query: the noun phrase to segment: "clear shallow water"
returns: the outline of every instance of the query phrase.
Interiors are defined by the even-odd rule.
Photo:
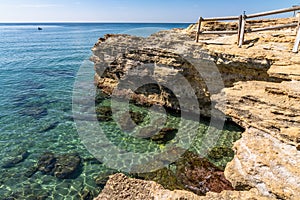
[[[0,99],[0,166],[25,151],[29,151],[29,156],[23,161],[10,168],[0,168],[0,197],[6,197],[13,196],[17,199],[31,199],[32,195],[43,196],[47,199],[81,199],[80,194],[85,190],[91,190],[96,193],[101,189],[95,184],[94,177],[102,171],[108,171],[104,166],[89,160],[93,158],[81,143],[72,118],[72,98],[73,86],[77,71],[82,63],[91,56],[91,48],[99,37],[107,33],[127,33],[145,36],[162,29],[179,28],[185,28],[189,24],[77,24],[0,24],[0,84],[1,88]],[[77,152],[85,160],[82,173],[78,178],[70,180],[60,180],[55,177],[36,173],[30,178],[24,176],[28,169],[36,164],[40,156],[46,152],[52,152],[56,154],[71,153]],[[235,140],[235,136],[226,140],[230,143]],[[38,26],[43,27],[42,31],[37,30]],[[107,124],[108,130],[111,125]]]

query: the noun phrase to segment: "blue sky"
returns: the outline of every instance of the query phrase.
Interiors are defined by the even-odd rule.
[[[248,13],[252,13],[290,7],[293,5],[300,5],[300,0],[245,0],[184,0],[0,0],[0,22],[70,22],[74,21],[89,22],[192,22],[196,21],[199,16],[207,17],[231,15],[240,15],[244,10]]]

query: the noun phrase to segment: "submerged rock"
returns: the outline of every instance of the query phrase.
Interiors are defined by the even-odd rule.
[[[131,118],[135,124],[139,125],[144,122],[144,120],[146,116],[144,113],[131,111],[129,112],[131,117]]]
[[[94,180],[97,185],[103,187],[105,185],[109,178],[109,176],[113,174],[111,171],[111,173],[107,172],[106,173],[104,172],[105,173],[100,173],[98,176],[94,177]]]
[[[23,108],[25,109],[21,111],[20,114],[27,116],[33,117],[34,119],[38,119],[37,120],[42,118],[48,115],[48,110],[46,108],[40,107],[29,106],[25,108]]]
[[[94,197],[91,191],[90,191],[86,189],[85,189],[81,191],[79,195],[80,199],[83,200],[93,200],[94,198]]]
[[[188,190],[196,194],[200,195],[204,195],[208,192],[220,192],[224,190],[234,190],[231,184],[225,177],[224,172],[215,166],[206,159],[199,156],[191,152],[187,151],[176,161],[169,166],[158,170],[153,172],[143,173],[139,173],[134,176],[142,179],[154,181],[160,184],[165,188],[171,190],[177,189],[181,189]],[[145,166],[137,166],[140,167],[148,167],[153,164],[161,162],[162,164],[169,159],[172,159],[172,152],[168,152],[165,156],[162,155],[156,158],[153,162],[145,164]],[[183,150],[178,149],[173,150],[180,154]]]
[[[189,190],[199,195],[204,195],[208,192],[215,192],[219,193],[225,190],[233,190],[232,184],[225,178],[224,172],[215,166],[206,159],[200,157],[190,152],[186,152],[183,156],[183,158],[176,162],[177,170],[177,176],[185,186]]]
[[[165,143],[166,143],[171,140],[175,137],[178,130],[174,128],[163,128],[160,130],[157,129],[157,127],[149,126],[147,127],[145,127],[139,130],[138,134],[136,134],[136,137],[147,139],[149,139],[156,142],[160,144]]]
[[[137,174],[137,176],[135,177],[141,178],[145,180],[152,181],[154,181],[159,184],[163,186],[164,188],[172,190],[179,189],[185,189],[185,187],[183,183],[181,182],[173,171],[167,168],[163,168],[154,172],[145,173],[141,174]]]
[[[80,156],[76,154],[65,154],[57,157],[57,162],[54,169],[54,176],[60,179],[71,179],[75,178],[79,176],[82,170],[82,165]]]
[[[56,128],[59,124],[59,122],[55,122],[53,123],[52,123],[47,126],[43,128],[38,132],[42,133],[47,132],[51,130]]]
[[[139,138],[143,138],[148,139],[155,135],[160,130],[157,130],[157,128],[152,126],[148,126],[148,127],[141,128],[137,134],[135,136]]]
[[[95,104],[99,104],[104,100],[108,98],[108,96],[109,95],[105,94],[99,90],[96,90]]]
[[[151,137],[151,140],[156,142],[159,143],[165,143],[171,140],[175,137],[177,132],[178,132],[178,129],[172,128],[164,128],[160,130],[158,134],[156,134]]]
[[[112,119],[112,111],[110,106],[99,106],[101,107],[97,107],[96,110],[97,119],[100,121],[102,121],[106,122],[107,121],[111,121]]]
[[[53,173],[54,167],[55,169],[55,164],[57,160],[57,159],[53,153],[48,152],[44,154],[40,157],[40,158],[38,162],[38,170],[45,174],[49,174],[52,175]]]
[[[30,178],[38,171],[38,167],[37,166],[33,166],[29,168],[24,174],[25,177]]]
[[[21,153],[17,155],[5,162],[2,166],[4,168],[9,168],[13,167],[19,163],[23,162],[30,154],[28,151],[22,151],[24,152],[19,152]]]
[[[227,157],[232,157],[233,159],[234,155],[234,150],[233,152],[232,148],[224,146],[220,146],[222,147],[215,147],[211,150],[209,151],[208,156],[211,159],[220,159],[224,157],[224,156]]]
[[[81,158],[79,155],[75,154],[70,154],[56,155],[52,153],[44,153],[46,154],[42,155],[38,162],[38,170],[45,174],[54,176],[60,179],[73,179],[79,176],[82,170],[82,163]]]

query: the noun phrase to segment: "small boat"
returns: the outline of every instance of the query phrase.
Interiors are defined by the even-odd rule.
[[[38,30],[44,30],[40,27],[38,27]]]

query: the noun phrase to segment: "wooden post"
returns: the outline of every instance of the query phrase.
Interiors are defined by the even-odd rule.
[[[241,28],[239,42],[239,47],[241,48],[244,42],[245,29],[246,21],[246,17],[247,19],[246,15],[243,15],[242,19]]]
[[[296,37],[294,45],[292,52],[294,53],[298,53],[299,46],[300,40],[300,32],[299,34],[300,30],[299,32],[300,28],[300,13],[298,12],[297,11],[296,17],[298,21],[297,23],[296,32]]]
[[[265,12],[253,14],[247,15],[248,20],[250,18],[255,18],[265,16],[279,14],[289,12],[300,10],[300,6],[295,6],[297,7],[288,8],[284,9],[276,10]]]
[[[298,27],[297,36],[296,37],[294,46],[292,52],[294,53],[298,53],[298,51],[300,40],[300,31]]]
[[[297,28],[296,27],[296,32],[297,34],[300,26],[300,13],[298,12],[297,11],[296,17],[298,21]]]
[[[239,42],[241,33],[242,19],[242,15],[239,16],[238,27],[238,36],[237,45],[239,45]]]
[[[290,24],[275,26],[260,28],[258,28],[247,30],[247,34],[249,32],[257,32],[264,31],[273,30],[286,28],[297,27],[297,23],[292,23]]]
[[[201,24],[203,20],[203,19],[201,16],[198,21],[198,24],[196,36],[196,40],[197,44],[199,41],[199,37],[201,33]]]

